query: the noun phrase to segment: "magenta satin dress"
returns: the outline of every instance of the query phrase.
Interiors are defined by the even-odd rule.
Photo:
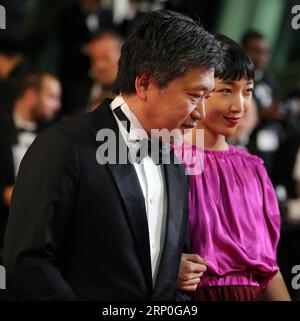
[[[201,279],[199,287],[228,286],[239,286],[244,285],[265,288],[266,284],[279,269],[276,260],[276,254],[280,231],[280,213],[274,190],[261,159],[245,151],[231,145],[228,150],[222,151],[204,150],[204,169],[201,174],[190,175],[189,214],[189,223],[192,242],[192,253],[196,253],[208,260],[208,269]],[[195,154],[199,147],[190,145],[183,153],[180,146],[175,146],[175,154],[183,159],[183,164],[190,153]]]

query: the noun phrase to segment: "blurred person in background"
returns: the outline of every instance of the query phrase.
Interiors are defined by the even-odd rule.
[[[140,11],[139,4],[139,0],[129,0],[128,3],[127,11],[123,20],[115,25],[118,31],[122,36],[122,37],[126,38],[138,22],[142,17],[144,13]]]
[[[2,261],[3,239],[14,185],[21,161],[29,147],[40,132],[51,123],[55,115],[59,111],[61,104],[60,100],[61,92],[61,87],[57,78],[50,74],[43,74],[31,73],[24,76],[20,81],[12,108],[12,114],[6,116],[0,130],[0,231],[0,265]]]
[[[57,19],[56,29],[57,37],[59,44],[59,49],[58,74],[62,84],[63,92],[62,100],[63,110],[63,114],[70,116],[84,111],[89,100],[90,88],[93,82],[89,74],[90,66],[90,61],[85,49],[94,33],[103,30],[113,28],[112,11],[103,8],[100,0],[77,0],[65,8],[59,15]]]
[[[0,114],[1,118],[6,114],[10,112],[11,105],[15,97],[16,93],[16,89],[17,83],[19,78],[30,70],[30,65],[24,55],[21,42],[13,37],[1,37],[0,40]]]
[[[266,69],[269,63],[271,56],[271,51],[269,43],[265,37],[260,33],[256,31],[247,31],[242,38],[242,45],[252,60],[255,68],[255,85],[253,95],[256,104],[259,119],[256,127],[251,134],[249,143],[246,148],[251,152],[259,156],[264,160],[267,171],[273,182],[273,166],[277,151],[284,137],[284,128],[279,120],[280,116],[279,109],[279,87],[277,83],[266,74]]]
[[[274,181],[277,191],[277,195],[280,202],[283,224],[282,234],[278,250],[278,256],[279,262],[282,267],[282,272],[292,297],[297,300],[300,300],[299,291],[292,287],[292,279],[295,275],[291,273],[292,269],[300,260],[300,170],[300,91],[298,87],[289,92],[282,104],[282,109],[285,110],[285,118],[283,122],[286,132],[286,136],[277,153],[274,165]]]
[[[283,211],[288,222],[293,222],[300,223],[300,90],[296,89],[289,92],[283,104],[283,108],[286,112],[284,120],[282,122],[285,128],[285,139],[278,150],[274,164],[274,183],[282,189],[282,196],[280,199],[284,206]]]
[[[121,51],[122,40],[118,34],[112,31],[98,32],[92,38],[88,47],[88,51],[91,62],[92,73],[94,80],[91,90],[88,105],[88,109],[91,110],[95,109],[105,98],[113,98],[113,85],[117,76],[118,66],[118,62]]]
[[[61,112],[62,116],[69,117],[84,112],[88,102],[91,87],[93,80],[90,76],[89,72],[90,68],[90,60],[86,49],[93,34],[104,29],[113,28],[112,11],[103,7],[101,0],[82,0],[60,1],[45,0],[36,3],[31,11],[29,11],[26,20],[26,39],[27,51],[37,70],[47,70],[57,75],[62,85],[62,108]]]
[[[265,119],[273,119],[278,117],[278,100],[277,93],[278,87],[277,83],[266,74],[266,69],[269,63],[271,56],[271,52],[270,45],[266,38],[260,33],[255,31],[248,31],[243,35],[242,40],[242,44],[244,48],[250,57],[254,65],[255,69],[255,81],[254,98],[257,104],[260,118]]]

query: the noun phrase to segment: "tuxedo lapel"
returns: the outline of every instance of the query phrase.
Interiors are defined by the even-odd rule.
[[[124,164],[118,164],[119,154],[119,146],[122,145],[122,150],[126,150],[128,156],[128,149],[123,137],[119,133],[119,129],[109,105],[110,101],[106,100],[95,112],[95,126],[91,132],[95,140],[98,132],[101,129],[108,128],[114,131],[116,138],[116,145],[117,147],[116,154],[117,164],[107,164],[105,165],[111,173],[122,199],[125,210],[137,249],[149,287],[152,288],[151,258],[150,253],[149,236],[146,212],[144,198],[136,172],[133,165],[128,161]],[[99,146],[104,142],[97,142],[97,146]]]
[[[117,164],[113,165],[108,165],[118,187],[127,215],[137,247],[138,252],[149,285],[152,289],[152,277],[151,266],[150,247],[148,226],[146,213],[143,193],[142,193],[138,179],[133,165],[129,164],[126,165],[122,164]]]

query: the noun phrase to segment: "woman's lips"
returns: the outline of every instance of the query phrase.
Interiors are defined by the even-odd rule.
[[[238,124],[240,122],[241,118],[239,117],[240,118],[232,117],[228,117],[224,116],[224,118],[230,125],[234,126]]]

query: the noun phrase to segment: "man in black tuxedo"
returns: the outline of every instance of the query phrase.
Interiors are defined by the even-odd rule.
[[[195,126],[200,116],[199,109],[214,86],[214,69],[219,66],[222,56],[218,42],[196,22],[185,16],[170,11],[158,11],[147,14],[123,45],[115,88],[119,95],[112,101],[106,100],[93,112],[55,125],[43,132],[35,141],[23,159],[15,187],[4,248],[4,264],[7,270],[8,284],[21,299],[56,300],[174,300],[177,276],[187,225],[188,178],[182,165],[175,162],[172,156],[170,164],[156,165],[151,154],[140,155],[140,162],[120,162],[120,156],[125,147],[126,153],[134,147],[141,151],[141,141],[150,138],[152,129],[183,130]],[[105,131],[116,138],[116,154],[110,156],[117,161],[103,161],[107,155],[101,152],[107,141],[103,139]]]

